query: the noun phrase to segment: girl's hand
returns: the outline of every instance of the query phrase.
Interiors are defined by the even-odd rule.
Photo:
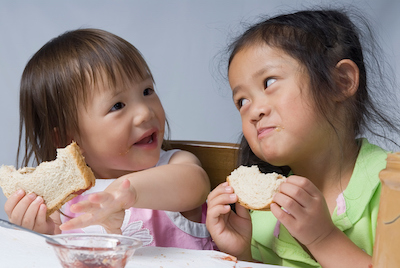
[[[252,261],[251,254],[251,244],[252,228],[250,215],[247,209],[236,203],[236,213],[232,211],[229,204],[237,202],[237,197],[233,192],[233,188],[231,187],[225,182],[216,187],[208,196],[208,206],[206,222],[206,226],[219,249],[222,251],[235,256],[243,260]]]
[[[122,226],[125,214],[125,210],[134,205],[136,200],[136,193],[133,187],[131,189],[129,180],[120,178],[122,180],[116,180],[107,187],[104,192],[96,193],[90,195],[87,200],[75,204],[70,207],[71,212],[76,213],[85,213],[59,226],[61,230],[66,230],[82,228],[92,225],[102,225],[108,233],[122,234],[120,227]]]
[[[280,188],[280,192],[275,195],[273,199],[275,203],[271,204],[271,211],[280,222],[285,226],[292,236],[296,238],[301,243],[307,247],[319,242],[330,235],[336,228],[331,219],[330,213],[323,195],[313,183],[307,179],[303,177],[293,175],[288,177],[285,183],[281,184]]]
[[[46,219],[47,208],[42,197],[38,196],[33,193],[29,193],[27,196],[23,190],[18,190],[13,194],[9,197],[5,204],[4,208],[10,222],[35,231],[40,233],[47,234],[54,234],[55,225],[53,221],[50,217]]]

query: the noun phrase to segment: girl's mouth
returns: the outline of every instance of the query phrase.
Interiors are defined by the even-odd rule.
[[[154,132],[150,135],[145,137],[134,144],[135,145],[152,144],[155,140],[156,142],[156,132]]]
[[[157,147],[157,133],[156,131],[147,136],[145,136],[141,139],[132,145],[133,146],[139,146],[139,148],[146,149],[153,149]],[[128,154],[132,147],[128,147],[124,152],[120,153],[120,155],[124,155]]]
[[[276,132],[280,132],[285,128],[282,126],[278,125],[276,126],[272,127],[267,127],[258,129],[257,132],[258,139],[261,139],[268,135],[271,135],[271,132],[275,130]]]

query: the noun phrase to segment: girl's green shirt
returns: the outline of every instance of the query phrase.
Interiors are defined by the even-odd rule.
[[[379,176],[379,172],[386,167],[386,160],[388,152],[377,146],[369,143],[366,139],[360,139],[361,145],[360,150],[351,179],[347,187],[337,199],[337,206],[334,211],[332,217],[333,223],[341,230],[359,247],[372,256],[379,205],[381,186]],[[279,265],[289,267],[322,267],[316,262],[310,256],[290,234],[284,226],[278,222],[271,212],[267,211],[251,211],[253,229],[252,250],[253,258],[268,264]]]

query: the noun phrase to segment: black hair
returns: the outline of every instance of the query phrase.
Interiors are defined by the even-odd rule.
[[[230,53],[228,68],[235,55],[245,47],[262,44],[280,49],[298,61],[308,73],[312,95],[318,112],[325,117],[332,127],[336,131],[331,114],[332,101],[341,97],[343,93],[336,83],[334,72],[337,63],[343,59],[350,59],[356,64],[359,70],[359,87],[353,99],[344,103],[347,115],[345,122],[341,122],[342,126],[348,128],[350,134],[356,138],[368,132],[380,137],[388,139],[398,147],[397,143],[387,136],[384,127],[391,129],[398,133],[399,129],[395,121],[391,121],[380,106],[374,103],[370,88],[375,85],[367,78],[367,65],[364,53],[365,49],[361,43],[362,31],[353,22],[344,10],[332,9],[323,9],[319,10],[308,10],[272,17],[250,26],[246,31],[232,42],[228,49]],[[239,164],[248,165],[257,164],[265,172],[278,172],[285,175],[289,171],[289,167],[275,167],[259,159],[250,149],[246,139],[242,136]],[[372,30],[364,18],[363,23],[366,27],[369,38],[373,37]],[[379,91],[386,89],[385,82],[381,82]],[[376,58],[371,60],[379,67],[379,62]],[[375,40],[370,39],[371,43]]]

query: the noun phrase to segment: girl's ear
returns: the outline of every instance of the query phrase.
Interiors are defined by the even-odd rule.
[[[349,59],[343,59],[337,63],[336,68],[336,82],[338,86],[341,90],[342,94],[336,101],[343,101],[353,96],[357,92],[359,85],[359,69],[357,65],[353,61]]]

